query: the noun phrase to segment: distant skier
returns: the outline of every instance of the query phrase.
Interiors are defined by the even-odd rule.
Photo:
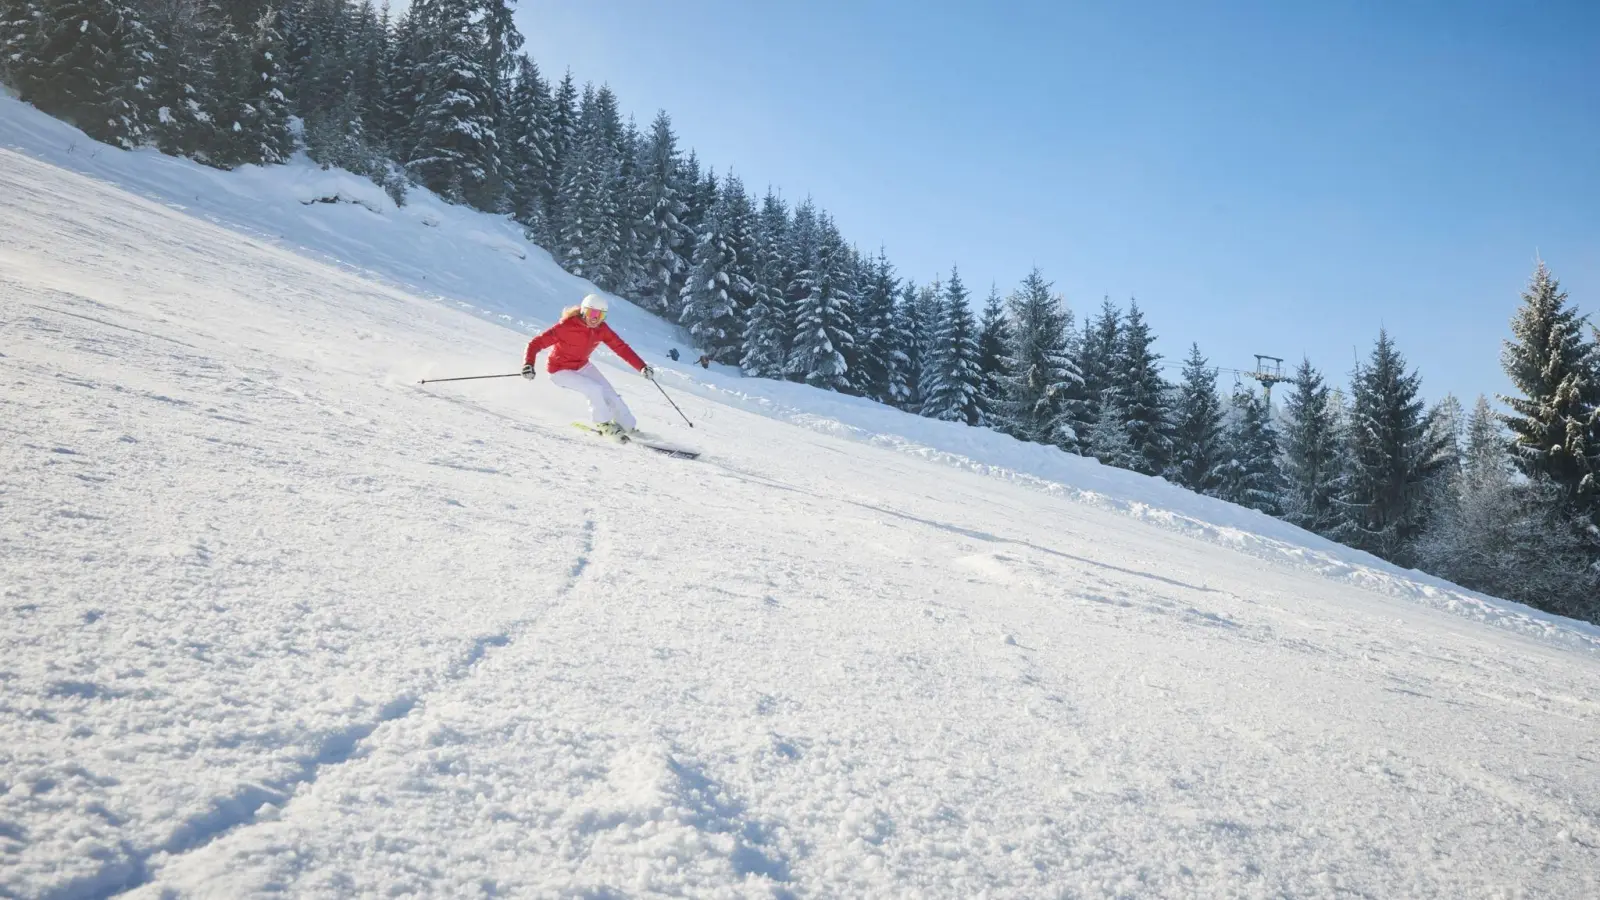
[[[653,378],[654,370],[605,323],[608,305],[604,297],[591,293],[583,299],[581,305],[564,310],[557,323],[531,340],[527,348],[522,375],[529,380],[536,378],[535,362],[539,351],[553,348],[546,364],[551,381],[558,386],[581,394],[588,400],[591,417],[597,431],[611,436],[635,431],[637,424],[635,417],[605,377],[588,359],[602,341],[617,355],[647,378]]]

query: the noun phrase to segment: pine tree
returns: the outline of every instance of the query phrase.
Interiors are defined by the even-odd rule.
[[[729,272],[731,279],[730,289],[739,320],[739,334],[735,335],[734,363],[742,354],[742,339],[743,323],[754,304],[754,293],[759,274],[759,259],[756,214],[752,201],[741,179],[729,171],[719,194],[719,220],[733,259]]]
[[[790,353],[785,372],[788,378],[802,381],[810,365],[809,347],[801,345],[800,333],[803,329],[800,319],[802,309],[813,295],[819,266],[819,233],[816,208],[809,198],[796,206],[786,234],[784,270],[788,279],[783,291],[786,306],[790,316],[791,333],[789,337]]]
[[[686,326],[696,345],[718,363],[734,363],[740,358],[741,332],[732,271],[736,261],[736,256],[727,238],[722,219],[723,208],[719,207],[703,222],[690,275],[685,287],[680,322]]]
[[[674,304],[669,294],[683,264],[680,248],[693,237],[680,219],[688,209],[679,194],[679,170],[681,164],[669,116],[663,111],[657,114],[644,148],[645,157],[638,167],[643,196],[644,217],[636,226],[641,279],[630,291],[649,311],[666,314]]]
[[[783,288],[788,280],[785,270],[788,223],[788,212],[782,201],[769,189],[763,202],[756,233],[757,275],[752,287],[752,303],[745,327],[741,368],[748,376],[777,379],[784,377],[791,348],[792,322]]]
[[[1171,441],[1168,420],[1167,386],[1160,373],[1159,364],[1161,356],[1152,350],[1154,338],[1137,304],[1133,301],[1125,318],[1116,355],[1117,381],[1128,418],[1127,431],[1138,460],[1134,470],[1157,476],[1165,471],[1171,456]]]
[[[387,79],[392,74],[389,11],[386,4],[381,13],[376,10],[371,0],[362,0],[361,7],[352,20],[353,33],[347,45],[346,56],[352,79],[351,89],[356,95],[361,118],[367,129],[367,141],[375,157],[387,156],[390,143]]]
[[[1405,362],[1386,332],[1382,331],[1368,363],[1358,368],[1353,378],[1354,400],[1350,424],[1350,476],[1338,501],[1344,515],[1335,537],[1342,542],[1403,565],[1411,563],[1413,544],[1428,517],[1427,502],[1431,495],[1430,482],[1439,475],[1445,463],[1444,448],[1431,433],[1420,394],[1420,376],[1405,371]]]
[[[981,315],[978,338],[978,361],[980,376],[978,425],[1004,429],[1000,408],[1004,401],[1008,350],[1013,338],[997,286],[992,285]]]
[[[57,0],[53,2],[17,3],[5,14],[5,72],[24,100],[77,126],[94,139],[128,148],[138,145],[148,129],[144,113],[150,87],[148,75],[152,62],[152,37],[132,7],[121,0]]]
[[[549,238],[546,197],[553,197],[551,149],[550,96],[537,66],[527,55],[518,55],[515,79],[510,83],[505,104],[505,131],[507,139],[505,149],[506,177],[512,216],[542,241]]]
[[[503,85],[512,81],[521,68],[518,52],[524,44],[524,38],[515,24],[513,7],[516,0],[472,0],[475,7],[475,17],[483,31],[483,65],[497,96],[509,96]]]
[[[1332,533],[1340,521],[1335,500],[1343,489],[1342,442],[1332,395],[1322,376],[1306,359],[1296,371],[1292,394],[1286,399],[1287,429],[1284,438],[1284,471],[1286,483],[1283,514],[1286,520],[1302,528],[1323,535]]]
[[[413,3],[395,23],[385,53],[382,81],[378,88],[383,96],[377,113],[380,118],[376,130],[382,137],[383,147],[394,161],[403,166],[410,162],[410,155],[417,145],[415,127],[419,120],[420,105],[425,94],[423,62],[431,52],[431,47],[421,34],[417,6]],[[293,60],[295,42],[289,23],[289,10],[285,10],[283,32]],[[308,112],[291,91],[291,101],[303,116]]]
[[[1109,392],[1120,393],[1119,349],[1122,344],[1122,313],[1105,297],[1099,316],[1084,321],[1084,333],[1079,345],[1079,355],[1076,361],[1084,381],[1082,394],[1072,412],[1074,428],[1080,434],[1089,434],[1100,418],[1100,405]]]
[[[1487,400],[1480,396],[1466,427],[1461,470],[1450,496],[1418,542],[1417,559],[1426,570],[1473,589],[1527,603],[1560,614],[1600,621],[1600,580],[1588,566],[1589,549],[1580,535],[1551,514],[1560,507],[1560,488],[1544,475],[1514,481],[1509,441]]]
[[[900,409],[911,411],[921,410],[920,386],[924,373],[924,357],[921,336],[924,328],[921,316],[920,289],[912,279],[906,279],[894,308],[894,352],[900,365],[899,380],[890,386],[891,402]]]
[[[1464,465],[1463,441],[1467,418],[1459,399],[1452,394],[1448,394],[1428,411],[1427,418],[1428,426],[1427,441],[1439,445],[1440,467],[1438,475],[1429,482],[1429,495],[1424,502],[1426,512],[1430,519],[1437,517],[1457,492]]]
[[[835,291],[848,298],[849,331],[851,340],[841,346],[840,351],[845,360],[846,374],[843,384],[836,389],[840,392],[858,396],[864,394],[859,384],[862,347],[859,335],[860,321],[859,299],[864,281],[870,282],[870,277],[863,276],[864,262],[857,248],[848,244],[841,235],[838,239],[841,249],[836,267]]]
[[[1582,334],[1583,320],[1567,302],[1569,298],[1541,260],[1512,320],[1513,338],[1505,343],[1501,364],[1521,395],[1501,398],[1512,408],[1505,420],[1513,435],[1513,460],[1526,477],[1545,477],[1560,488],[1565,506],[1576,513],[1594,504],[1600,489],[1600,428],[1600,350]]]
[[[224,103],[219,90],[214,50],[226,43],[223,32],[228,20],[214,0],[151,0],[149,22],[157,42],[152,56],[150,102],[154,114],[150,129],[156,146],[165,154],[190,157],[211,163],[214,150],[222,143],[217,117]]]
[[[979,365],[978,329],[969,304],[969,295],[961,281],[957,270],[953,268],[950,280],[945,289],[943,308],[928,364],[931,373],[925,393],[922,414],[932,418],[974,425],[979,421],[982,375]]]
[[[551,108],[551,123],[550,156],[553,167],[550,178],[550,193],[546,198],[546,209],[559,216],[556,194],[567,179],[563,168],[577,140],[578,116],[578,93],[571,70],[568,69],[553,94]],[[658,121],[666,114],[658,115]]]
[[[1010,326],[1006,339],[1003,368],[996,380],[999,398],[992,410],[995,427],[1022,440],[1053,445],[1072,452],[1081,452],[1086,434],[1080,435],[1073,430],[1071,397],[1084,383],[1072,357],[1073,317],[1036,266],[1008,299]]]
[[[1234,414],[1229,425],[1222,464],[1219,468],[1216,496],[1233,503],[1276,516],[1281,513],[1283,480],[1278,463],[1278,442],[1266,400],[1251,391],[1237,391],[1233,397]]]
[[[293,139],[289,126],[290,112],[287,99],[281,88],[279,61],[282,57],[281,39],[274,25],[276,15],[269,10],[253,23],[243,37],[236,36],[232,22],[226,24],[224,45],[218,49],[218,56],[226,62],[218,67],[227,77],[220,77],[219,145],[213,153],[213,162],[225,167],[247,164],[268,165],[286,163],[293,151]]]
[[[823,213],[817,222],[815,260],[806,278],[809,293],[795,307],[795,334],[790,366],[808,385],[840,392],[849,386],[847,352],[854,346],[853,325],[854,299],[850,292],[849,251],[831,218]]]
[[[1105,465],[1132,470],[1138,461],[1127,427],[1127,413],[1117,389],[1113,387],[1104,390],[1094,405],[1098,412],[1097,419],[1089,431],[1086,447],[1088,454]]]
[[[621,290],[618,284],[621,252],[620,207],[617,180],[619,166],[609,128],[610,109],[602,94],[587,84],[583,92],[576,142],[571,145],[561,167],[562,180],[555,207],[556,257],[569,272],[589,279],[604,290]],[[662,294],[657,312],[673,319],[681,313],[679,297]],[[666,291],[683,289],[680,281],[676,287],[667,286]]]
[[[705,218],[711,210],[715,195],[715,180],[711,173],[703,171],[693,148],[682,161],[678,173],[680,194],[686,206],[686,210],[682,218],[684,223],[696,235]]]
[[[1200,494],[1217,497],[1222,484],[1224,466],[1230,459],[1224,437],[1224,413],[1216,384],[1216,371],[1201,354],[1198,344],[1192,344],[1190,356],[1186,362],[1174,420],[1172,481]]]
[[[43,0],[0,0],[0,81],[13,86],[28,100],[37,90],[39,70],[42,65],[39,52],[46,39],[44,24],[46,20],[42,7]]]
[[[876,259],[866,265],[858,299],[856,336],[859,358],[855,382],[856,392],[882,403],[893,404],[903,396],[905,384],[904,353],[895,331],[897,325],[895,303],[899,287],[899,281],[884,251],[881,247]]]
[[[618,293],[637,299],[632,290],[645,279],[645,233],[642,227],[648,206],[641,168],[645,158],[645,140],[631,115],[622,131],[617,170],[611,186],[619,241],[614,282]]]
[[[935,381],[939,376],[935,361],[938,350],[938,336],[945,319],[945,292],[941,281],[937,277],[932,281],[919,287],[915,300],[918,310],[916,317],[918,328],[914,338],[920,350],[921,363],[917,386],[918,405],[917,410],[919,414],[926,415],[926,403]]]
[[[593,90],[586,86],[579,121],[579,146],[585,157],[584,171],[588,178],[583,195],[588,226],[585,230],[585,276],[604,290],[616,292],[623,289],[620,279],[623,273],[623,196],[619,193],[621,168],[620,152],[622,133],[615,97],[607,85]],[[685,281],[675,283],[671,296],[674,301],[671,312],[674,317],[682,312],[681,295]]]
[[[491,81],[479,57],[480,39],[469,0],[438,0],[437,46],[422,67],[423,94],[414,131],[416,143],[409,155],[408,168],[420,183],[452,203],[465,203],[484,211],[497,211],[500,201],[500,187],[503,183],[499,139],[495,129],[495,99]]]

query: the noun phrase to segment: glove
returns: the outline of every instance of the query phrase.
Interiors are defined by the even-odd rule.
[[[525,364],[521,371],[522,376],[526,379],[533,380],[536,378],[536,369],[534,364],[530,363],[529,364]]]
[[[646,364],[640,371],[641,375],[647,379],[654,380],[655,374],[655,370],[650,365]]]

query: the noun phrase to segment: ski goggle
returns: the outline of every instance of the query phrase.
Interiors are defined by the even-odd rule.
[[[606,317],[606,311],[601,309],[590,308],[580,309],[580,314],[589,325],[596,325],[603,321]]]

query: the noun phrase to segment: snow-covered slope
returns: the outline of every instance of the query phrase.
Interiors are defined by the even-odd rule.
[[[222,175],[162,157],[100,149],[11,101],[1,106],[0,163],[0,893],[28,897],[350,895],[589,897],[1593,896],[1600,891],[1600,632],[1468,593],[1161,484],[982,432],[902,416],[856,401],[684,367],[667,380],[698,427],[685,429],[659,395],[622,369],[602,363],[650,427],[707,451],[694,463],[596,442],[567,427],[579,404],[541,379],[417,386],[418,377],[513,370],[530,327],[585,290],[502,223],[420,199],[398,212],[350,178],[303,168]],[[624,307],[617,324],[656,363],[677,338],[666,326]],[[377,208],[298,201],[333,189]]]
[[[0,93],[0,146],[122,187],[153,201],[411,294],[428,298],[528,334],[550,324],[562,309],[596,288],[564,271],[513,222],[445,204],[426,192],[413,192],[406,206],[397,208],[382,190],[365,178],[319,168],[301,155],[291,166],[249,167],[226,173],[149,150],[130,154],[95,143],[76,130]],[[1600,647],[1600,630],[1488,597],[1349,549],[1262,514],[1065,453],[989,431],[907,415],[861,399],[823,393],[802,385],[743,378],[729,367],[698,368],[682,330],[613,297],[612,322],[680,390],[827,434],[893,449],[1133,515],[1163,527],[1520,632]],[[521,363],[521,349],[491,359],[452,360],[449,367],[437,356],[418,362],[420,377],[457,374],[461,366],[515,367]],[[666,354],[677,347],[685,361],[674,364]]]

